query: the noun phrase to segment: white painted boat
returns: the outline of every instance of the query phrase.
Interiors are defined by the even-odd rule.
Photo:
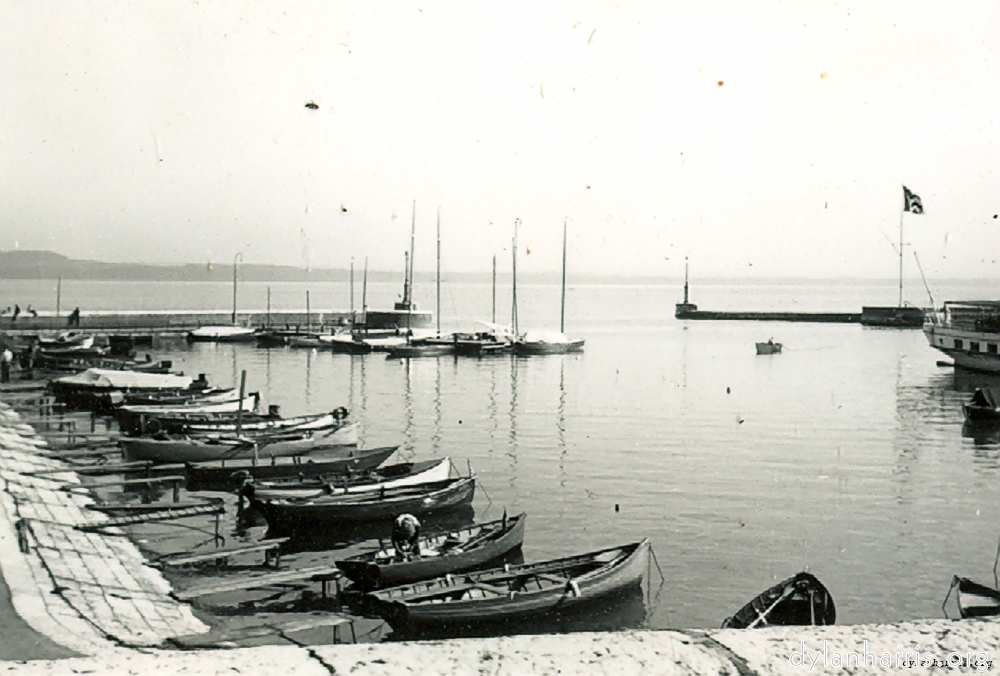
[[[198,342],[255,342],[257,333],[255,329],[243,327],[223,325],[221,326],[204,326],[193,330],[187,335],[188,340]]]
[[[272,482],[254,483],[254,497],[263,500],[286,499],[310,499],[326,495],[339,495],[377,491],[392,488],[446,480],[451,476],[451,458],[444,458],[419,469],[420,470],[399,478],[345,486],[338,486],[332,482],[313,482],[296,484]]]
[[[125,405],[120,407],[121,411],[128,415],[137,416],[143,415],[150,417],[162,416],[169,417],[189,414],[212,413],[234,413],[240,410],[250,413],[258,411],[260,396],[259,392],[252,392],[240,400],[238,393],[234,396],[219,394],[217,400],[212,398],[195,400],[189,403],[168,405]]]

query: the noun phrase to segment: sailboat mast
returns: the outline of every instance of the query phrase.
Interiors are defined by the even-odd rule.
[[[686,306],[689,302],[689,298],[688,271],[688,259],[689,258],[685,257],[685,272],[684,293],[683,302]]]
[[[520,219],[516,219],[514,226],[514,234],[512,242],[512,304],[511,315],[513,332],[516,338],[519,334],[517,307],[516,278],[517,242],[517,228]]]
[[[351,320],[352,326],[355,322],[355,312],[354,299],[355,295],[354,290],[354,259],[352,255],[350,266],[350,304]]]
[[[437,218],[437,241],[436,296],[437,335],[441,336],[441,241],[440,218],[440,212],[438,209]]]
[[[367,320],[366,314],[367,312],[366,298],[367,288],[367,281],[368,259],[366,255],[363,275],[362,288],[362,314],[366,324]]]
[[[900,220],[900,226],[899,230],[900,234],[899,253],[899,301],[898,306],[903,307],[903,245],[904,247],[903,238],[903,211],[901,211]]]
[[[567,239],[567,228],[566,221],[564,218],[563,248],[562,269],[561,292],[560,333],[564,333],[565,303],[566,287],[566,273]]]
[[[492,318],[491,320],[493,324],[496,324],[496,256],[494,253],[493,260],[492,289]]]
[[[413,203],[411,221],[411,237],[409,261],[408,274],[410,293],[410,298],[407,299],[407,308],[408,314],[412,309],[412,300],[414,280],[414,267],[415,231],[415,199]]]

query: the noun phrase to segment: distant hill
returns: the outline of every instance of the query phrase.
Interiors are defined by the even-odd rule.
[[[0,279],[58,279],[141,281],[193,281],[222,282],[232,280],[234,267],[230,263],[220,264],[157,265],[133,263],[112,263],[72,259],[60,254],[47,251],[16,250],[12,251],[0,251]],[[238,270],[241,281],[270,282],[344,282],[350,280],[350,271],[343,269],[305,269],[300,267],[241,263]],[[442,278],[450,282],[467,281],[490,283],[491,273],[443,273]],[[368,270],[369,282],[402,282],[403,271],[376,271]],[[524,282],[559,282],[559,274],[546,274],[524,275]],[[422,282],[433,281],[434,274],[416,273],[416,278]],[[597,278],[577,276],[572,282],[595,281]],[[355,268],[355,280],[360,283],[363,270]],[[509,284],[509,276],[501,273],[498,278]]]

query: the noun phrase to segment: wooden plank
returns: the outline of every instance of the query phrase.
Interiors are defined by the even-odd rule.
[[[288,537],[262,541],[248,545],[239,545],[218,548],[214,550],[194,553],[190,552],[184,552],[167,555],[160,558],[155,563],[172,566],[217,559],[222,559],[237,554],[271,550],[276,549],[289,540]]]
[[[125,479],[113,481],[105,481],[85,483],[78,484],[80,487],[89,488],[94,488],[120,486],[151,485],[151,484],[181,482],[186,480],[186,477],[182,475],[167,475],[163,476],[154,476],[131,479]]]
[[[226,510],[223,504],[217,505],[205,505],[176,508],[168,508],[153,512],[139,513],[116,517],[100,522],[77,525],[75,529],[87,531],[99,530],[103,528],[182,518],[201,515],[220,514]],[[96,508],[91,505],[91,509]]]
[[[189,600],[197,597],[240,590],[259,588],[274,585],[307,580],[316,581],[329,581],[342,577],[342,573],[334,566],[321,566],[319,567],[305,568],[282,571],[262,575],[229,579],[222,579],[187,589],[176,591],[172,594],[179,600]]]

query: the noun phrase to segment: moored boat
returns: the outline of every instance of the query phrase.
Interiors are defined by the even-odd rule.
[[[514,516],[477,524],[454,530],[427,535],[420,538],[417,547],[418,555],[410,558],[400,556],[391,545],[379,549],[336,561],[337,567],[360,589],[366,590],[399,585],[414,581],[480,568],[520,548],[523,543],[526,514],[522,513]]]
[[[255,342],[257,338],[257,330],[250,328],[237,326],[223,325],[221,326],[203,326],[193,330],[187,334],[187,339],[192,342]]]
[[[939,311],[926,313],[923,330],[930,346],[946,354],[953,359],[955,364],[968,369],[1000,373],[1000,301],[947,301]]]
[[[814,576],[806,572],[801,572],[763,592],[722,623],[722,627],[740,629],[768,626],[831,625],[835,623],[836,617],[835,605],[829,592]]]
[[[957,588],[957,602],[960,614],[963,619],[970,618],[1000,615],[1000,591],[973,581],[967,578],[955,576],[952,583],[952,588]]]
[[[120,395],[124,392],[195,392],[207,388],[207,382],[193,379],[187,376],[124,370],[91,368],[80,373],[54,379],[49,386],[57,399],[71,407],[91,408],[99,410],[110,409],[113,404],[112,395]]]
[[[252,493],[257,499],[264,500],[284,499],[303,500],[329,495],[340,495],[378,491],[396,487],[447,480],[451,471],[451,458],[444,458],[413,463],[403,463],[361,476],[335,477],[320,477],[290,481],[254,482]]]
[[[186,463],[187,490],[213,490],[232,491],[238,489],[248,481],[300,480],[305,481],[316,478],[334,481],[364,473],[378,467],[398,450],[398,445],[373,448],[359,448],[346,446],[328,451],[316,451],[304,456],[293,456],[270,458],[264,452],[256,463],[252,458],[242,458]]]
[[[989,387],[976,388],[970,401],[963,405],[963,412],[966,420],[970,423],[981,423],[1000,422],[1000,390]]]
[[[583,351],[585,342],[583,339],[571,339],[560,333],[550,332],[528,331],[513,341],[513,352],[520,355],[541,355],[574,353]]]
[[[405,634],[429,633],[459,636],[483,624],[514,623],[548,613],[568,611],[640,585],[649,564],[649,540],[642,541],[554,560],[440,577],[425,581],[383,589],[369,594],[382,616],[395,630]]]
[[[759,342],[755,343],[756,351],[756,355],[763,355],[778,354],[782,352],[783,344],[774,342],[772,338],[765,342]]]
[[[252,497],[250,502],[264,517],[271,529],[277,532],[292,532],[307,525],[347,523],[363,521],[376,521],[390,519],[402,513],[410,513],[416,515],[435,512],[471,503],[474,497],[475,475],[436,482],[381,490],[370,495],[366,493],[322,496],[306,500],[260,500]]]
[[[256,457],[267,459],[274,457],[305,455],[316,451],[348,446],[358,446],[357,422],[325,431],[321,430],[297,431],[236,437],[175,435],[160,432],[153,436],[122,438],[119,442],[128,461],[145,460],[162,463],[181,463]]]

